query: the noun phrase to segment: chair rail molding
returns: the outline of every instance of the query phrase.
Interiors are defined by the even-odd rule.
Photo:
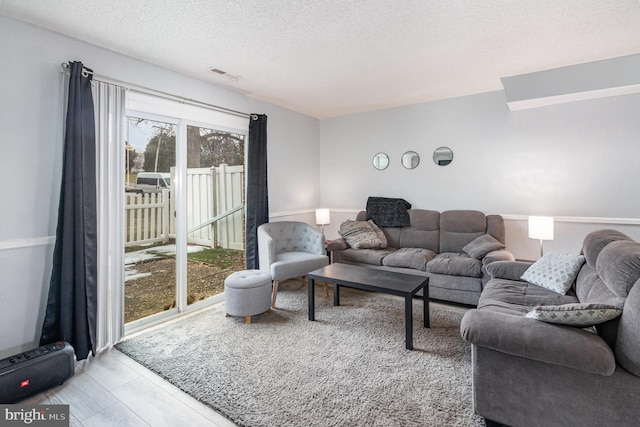
[[[43,237],[25,238],[4,240],[0,240],[0,250],[7,250],[39,246],[50,245],[54,244],[56,237],[54,236],[41,236]]]
[[[620,218],[598,217],[584,217],[562,216],[547,215],[549,216],[553,216],[555,222],[577,223],[594,224],[609,224],[632,225],[640,225],[640,218]],[[523,215],[501,214],[501,215],[505,220],[518,221],[528,221],[528,215]]]

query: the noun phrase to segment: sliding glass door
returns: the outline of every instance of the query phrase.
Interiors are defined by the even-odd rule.
[[[125,149],[125,185],[123,190],[125,202],[125,302],[125,333],[130,333],[178,314],[223,299],[224,279],[232,272],[244,269],[244,212],[245,176],[244,165],[246,130],[199,121],[212,115],[198,110],[181,109],[148,97],[130,103],[128,114],[128,136]],[[224,120],[220,113],[211,117]]]
[[[128,116],[128,136],[125,155],[125,249],[125,280],[124,321],[128,323],[166,311],[176,307],[176,257],[175,222],[171,208],[171,198],[174,191],[172,176],[176,165],[176,146],[177,124],[142,117]]]
[[[192,124],[186,126],[187,150],[186,190],[187,194],[187,244],[188,252],[187,275],[187,294],[186,301],[188,305],[222,293],[224,289],[224,280],[231,272],[243,269],[244,261],[244,135],[210,127]]]

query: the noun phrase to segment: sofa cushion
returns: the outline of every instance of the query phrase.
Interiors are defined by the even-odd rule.
[[[358,250],[349,248],[343,251],[342,254],[342,259],[346,261],[374,265],[382,265],[382,260],[388,255],[394,252],[396,250],[392,248],[378,249],[360,249]]]
[[[613,306],[605,304],[595,304],[576,303],[550,306],[538,306],[526,313],[525,317],[534,319],[550,323],[566,325],[583,328],[592,326],[614,319],[622,314],[622,310]]]
[[[528,268],[520,278],[534,284],[564,295],[571,287],[581,267],[584,263],[584,256],[580,255],[576,256],[565,254],[550,253],[545,255]]]
[[[504,249],[505,245],[494,238],[488,234],[484,234],[479,236],[463,247],[463,252],[467,253],[471,258],[480,259],[490,252],[496,250]]]
[[[347,220],[340,225],[339,233],[347,242],[352,249],[362,249],[366,248],[370,249],[375,248],[385,248],[387,245],[387,240],[382,231],[371,221],[355,221]]]
[[[386,266],[411,268],[424,271],[426,267],[427,262],[433,259],[436,255],[436,253],[430,250],[421,248],[401,248],[384,257],[381,263]]]
[[[604,283],[594,268],[593,268],[586,263],[581,269],[576,279],[576,286],[575,291],[578,298],[582,303],[599,303],[611,305],[621,309],[624,306],[625,298],[615,295]]]
[[[632,288],[626,301],[624,310],[620,319],[617,341],[615,345],[615,354],[619,364],[628,371],[640,378],[640,282]]]
[[[599,230],[589,233],[585,238],[583,242],[582,253],[584,254],[586,261],[592,268],[596,269],[596,261],[599,254],[605,246],[612,242],[622,240],[631,240],[631,238],[616,230],[606,229],[602,230]]]
[[[492,236],[502,243],[506,243],[506,232],[503,218],[501,215],[491,214],[486,216],[486,225],[487,223],[486,233]]]
[[[485,286],[482,292],[478,305],[478,309],[492,309],[503,313],[510,314],[522,315],[529,311],[533,307],[547,305],[558,305],[575,303],[579,302],[576,296],[570,291],[566,295],[562,295],[544,288],[527,282],[502,279],[491,279]]]
[[[463,247],[479,236],[487,233],[487,226],[486,217],[484,213],[478,211],[468,210],[452,210],[450,211],[445,211],[440,214],[440,247],[439,252],[444,253],[448,252],[455,253],[461,253]]]
[[[619,308],[623,308],[625,303],[625,298],[615,295],[602,281],[595,270],[587,262],[581,269],[576,279],[576,284],[575,291],[577,296],[581,303],[598,303],[607,304]],[[607,343],[613,350],[618,334],[618,328],[619,318],[596,325],[597,332]]]
[[[482,277],[482,265],[481,261],[469,257],[465,254],[451,253],[444,253],[436,255],[434,259],[428,262],[425,270],[432,273],[450,275],[455,276]]]
[[[631,288],[640,277],[640,244],[634,241],[626,241],[622,240],[610,243],[601,250],[596,261],[596,270],[601,279],[613,293],[623,298],[627,296]]]
[[[435,252],[439,252],[439,243],[440,231],[439,227],[440,217],[440,213],[436,211],[424,210],[410,210],[411,226],[399,229],[398,244],[398,248],[420,248],[429,249]]]

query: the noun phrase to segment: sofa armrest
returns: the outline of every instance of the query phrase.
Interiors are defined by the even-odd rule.
[[[519,281],[524,273],[532,264],[532,262],[524,261],[498,261],[484,265],[487,272],[492,278],[496,278]]]
[[[486,266],[494,262],[501,261],[514,261],[515,259],[514,255],[509,251],[505,249],[501,249],[499,250],[495,250],[488,253],[484,256],[482,260],[483,266]]]
[[[545,323],[534,319],[500,313],[489,310],[479,310],[473,309],[464,314],[460,328],[463,339],[475,345],[503,353],[540,362],[569,368],[592,374],[610,376],[616,368],[616,361],[612,351],[602,338],[595,334],[576,328]]]
[[[333,251],[344,250],[348,248],[349,248],[349,246],[344,238],[339,238],[328,242],[327,246],[327,250],[332,252]]]

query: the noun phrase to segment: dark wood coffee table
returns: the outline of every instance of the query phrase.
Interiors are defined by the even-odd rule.
[[[339,306],[340,301],[339,294],[340,287],[347,287],[388,294],[404,297],[405,301],[405,317],[406,349],[413,350],[413,321],[412,298],[423,288],[424,327],[429,328],[430,324],[429,318],[428,277],[420,276],[339,263],[335,263],[313,271],[307,275],[309,279],[308,291],[309,321],[315,321],[315,280],[333,283],[334,295],[334,306]]]

